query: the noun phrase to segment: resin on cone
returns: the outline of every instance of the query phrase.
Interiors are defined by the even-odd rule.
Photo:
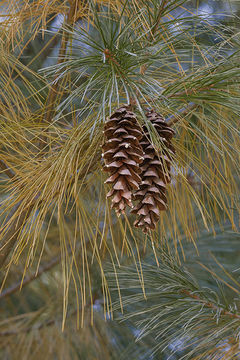
[[[112,188],[108,193],[106,197],[112,197],[112,208],[115,208],[118,215],[125,212],[126,205],[127,206],[133,207],[132,203],[133,191],[138,190],[141,179],[140,175],[141,171],[140,165],[143,160],[143,151],[139,142],[142,137],[142,130],[138,124],[135,114],[130,109],[130,105],[124,105],[116,110],[105,123],[104,132],[103,156],[105,164],[104,169],[106,171],[110,174],[109,178],[104,183],[111,184]]]
[[[145,233],[150,230],[154,230],[160,217],[160,211],[167,210],[166,186],[171,180],[170,174],[171,160],[175,151],[171,143],[171,140],[174,134],[174,130],[168,126],[163,117],[154,111],[152,110],[146,114],[147,118],[155,128],[160,138],[160,142],[163,144],[162,151],[157,152],[151,142],[149,133],[146,127],[144,125],[144,135],[140,143],[143,149],[144,155],[144,160],[141,166],[142,173],[141,176],[142,180],[139,190],[135,192],[134,199],[138,201],[137,205],[133,208],[132,212],[137,214],[138,217],[134,224],[137,227],[141,228]]]

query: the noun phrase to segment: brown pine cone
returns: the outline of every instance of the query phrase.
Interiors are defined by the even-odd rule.
[[[160,138],[160,140],[163,144],[163,148],[161,152],[157,153],[150,141],[150,136],[146,127],[144,125],[144,135],[140,143],[143,149],[144,155],[144,160],[141,165],[142,175],[142,181],[140,185],[140,189],[134,195],[135,200],[138,200],[138,203],[131,212],[138,214],[138,218],[134,224],[137,227],[141,228],[145,233],[150,230],[155,230],[156,224],[160,217],[160,211],[167,209],[166,184],[171,182],[170,171],[172,155],[176,152],[171,144],[171,140],[174,134],[174,130],[169,127],[162,116],[157,114],[153,109],[146,114],[147,118],[155,128]]]
[[[112,185],[112,189],[108,192],[107,197],[112,197],[112,208],[115,208],[118,216],[125,211],[127,205],[133,208],[132,199],[133,190],[137,190],[141,181],[141,177],[138,175],[142,172],[139,165],[143,160],[143,152],[139,142],[142,137],[142,131],[137,121],[135,114],[131,111],[129,105],[123,105],[112,114],[106,122],[104,129],[104,143],[102,147],[103,151],[103,156],[105,163],[104,170],[110,173],[110,177],[104,182]]]

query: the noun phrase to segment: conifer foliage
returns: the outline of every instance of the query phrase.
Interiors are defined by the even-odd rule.
[[[240,143],[239,120],[240,116],[239,19],[231,12],[237,2],[233,1],[225,22],[213,13],[220,1],[208,1],[211,13],[203,11],[202,0],[1,0],[0,29],[0,307],[0,359],[16,360],[20,359],[113,360],[186,359],[220,360],[239,359],[240,300],[239,269],[239,216]],[[119,325],[114,314],[121,308],[127,321]],[[179,339],[186,352],[181,355],[182,348],[171,350]],[[229,357],[222,357],[221,351],[227,344]],[[139,329],[141,341],[136,346],[134,337]],[[200,280],[199,260],[206,271]],[[224,12],[228,8],[224,0]]]

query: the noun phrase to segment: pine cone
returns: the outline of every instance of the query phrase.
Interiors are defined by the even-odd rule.
[[[124,105],[113,113],[107,121],[104,128],[105,141],[103,147],[103,155],[105,163],[104,170],[110,173],[110,177],[104,182],[107,183],[112,184],[112,190],[108,192],[107,197],[113,197],[112,202],[112,208],[115,208],[118,216],[125,211],[127,205],[133,208],[132,201],[132,196],[133,190],[139,189],[139,185],[141,181],[141,177],[138,175],[142,172],[139,165],[143,160],[143,152],[139,142],[142,137],[142,132],[135,115],[130,109],[130,105]]]
[[[160,217],[160,211],[167,209],[166,184],[171,182],[170,171],[172,155],[176,152],[171,144],[171,140],[174,134],[174,130],[169,127],[162,116],[151,110],[146,114],[147,118],[155,128],[160,137],[160,139],[164,146],[161,153],[157,153],[150,141],[150,136],[146,127],[144,125],[144,135],[140,143],[143,149],[144,155],[144,160],[141,165],[142,175],[141,174],[142,180],[139,191],[136,192],[134,198],[139,201],[132,211],[138,215],[138,219],[134,223],[135,226],[141,228],[145,233],[150,229],[155,230],[156,224]]]

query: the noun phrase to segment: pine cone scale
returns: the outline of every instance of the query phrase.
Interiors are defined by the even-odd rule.
[[[133,208],[132,212],[137,214],[138,218],[133,225],[142,229],[142,231],[146,233],[150,230],[154,230],[160,217],[160,212],[167,209],[166,186],[171,180],[170,173],[172,155],[176,152],[170,142],[174,134],[174,130],[169,127],[162,116],[153,111],[151,111],[146,114],[147,118],[155,128],[159,136],[161,142],[166,148],[159,153],[150,142],[150,136],[146,127],[144,130],[144,135],[140,143],[143,149],[144,155],[144,162],[140,165],[142,172],[142,180],[139,191],[135,192],[135,199],[139,203]]]
[[[112,185],[112,190],[108,192],[107,197],[112,197],[112,208],[115,208],[118,215],[125,212],[126,206],[133,207],[132,202],[133,190],[138,190],[141,179],[139,175],[141,172],[140,165],[143,160],[143,152],[139,141],[142,137],[141,129],[134,113],[130,111],[130,106],[125,105],[115,111],[105,123],[104,132],[105,141],[102,147],[105,165],[103,169],[111,174],[105,182]]]

